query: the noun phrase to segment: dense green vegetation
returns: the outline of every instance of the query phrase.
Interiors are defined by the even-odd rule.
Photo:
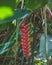
[[[52,56],[52,48],[51,48],[52,45],[49,45],[48,42],[47,42],[50,38],[52,42],[52,0],[46,0],[44,1],[44,0],[2,0],[0,1],[0,65],[51,65],[52,64],[52,58],[50,60],[49,57],[51,57]],[[22,39],[25,39],[27,41],[28,38],[28,43],[25,42],[27,46],[28,44],[29,43],[29,45],[27,51],[25,51],[25,53],[24,53],[24,47],[23,47],[23,43],[22,42],[23,40]],[[45,51],[45,57],[43,53],[43,57],[39,57],[40,51],[38,51],[43,49],[43,51],[41,51],[41,53]],[[43,49],[43,47],[42,48],[40,48],[41,47],[40,44],[43,44],[43,42],[45,41],[45,44],[44,47],[45,47],[45,49]],[[45,35],[45,40],[43,38],[44,38],[44,35],[43,38],[41,36],[44,34]],[[28,49],[30,49],[30,51],[29,51],[29,55],[27,55],[28,53],[27,53]],[[24,36],[21,34],[25,32]],[[37,58],[41,58],[41,60],[37,59]],[[45,58],[47,60],[47,62],[45,62]],[[41,41],[43,39],[42,43],[40,43]],[[50,35],[51,37],[49,38],[49,36],[48,35]],[[27,54],[25,55],[26,52]],[[27,31],[27,29],[29,30]],[[25,36],[25,38],[23,38]],[[27,38],[26,35],[27,35]],[[50,46],[50,47],[47,46]],[[22,24],[24,24],[22,25]],[[30,25],[28,26],[28,25]],[[25,26],[23,27],[23,26]],[[25,30],[23,31],[23,30]],[[23,37],[22,36],[23,36]],[[29,37],[28,36],[29,36]],[[49,38],[49,39],[48,38]],[[22,40],[22,41],[21,40]],[[29,42],[30,42],[30,43]],[[50,43],[51,44],[51,43]],[[26,48],[27,48],[27,47]],[[50,48],[50,49],[49,48]],[[51,55],[51,56],[50,56]],[[38,57],[37,57],[38,56]]]

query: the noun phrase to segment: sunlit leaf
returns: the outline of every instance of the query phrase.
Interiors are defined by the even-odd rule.
[[[31,11],[26,9],[19,9],[15,11],[13,16],[9,17],[8,18],[4,20],[0,20],[0,24],[7,23],[13,21],[14,19],[18,19],[16,20],[21,19],[22,19],[31,14]]]
[[[20,2],[18,1],[20,0],[16,0],[16,3]]]
[[[4,19],[9,17],[13,15],[14,13],[10,7],[0,7],[0,20],[4,20]]]

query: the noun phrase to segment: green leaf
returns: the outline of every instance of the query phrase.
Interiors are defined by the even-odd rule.
[[[18,19],[22,19],[31,14],[32,12],[30,10],[26,9],[19,9],[15,11],[15,13],[14,18]]]
[[[11,36],[8,42],[0,44],[0,55],[10,50],[15,43],[14,39],[16,30],[15,30]]]
[[[0,20],[3,20],[13,15],[14,14],[14,10],[16,5],[16,0],[1,0],[0,3]]]
[[[48,31],[48,34],[52,34],[52,20],[47,20],[47,25],[48,29],[47,27]]]
[[[19,3],[21,1],[17,0],[16,1],[16,3]]]
[[[0,7],[0,20],[4,20],[4,19],[9,17],[13,15],[14,13],[10,7]]]
[[[18,19],[16,20],[21,19],[22,19],[31,14],[31,11],[26,9],[19,9],[15,11],[14,15],[3,20],[0,20],[0,24],[7,23],[13,21],[14,19]]]
[[[30,9],[33,10],[37,9],[41,7],[45,6],[45,5],[47,2],[47,0],[43,1],[45,0],[25,0],[25,6]]]
[[[50,8],[51,10],[52,8],[52,0],[48,0],[48,5]]]
[[[2,30],[6,30],[7,26],[7,24],[1,24],[0,27],[0,32]]]
[[[45,38],[45,34],[42,34],[40,39],[40,43],[39,52],[40,53],[42,58],[45,59],[46,57],[46,49]],[[48,41],[48,57],[51,56],[52,56],[52,35],[50,34],[49,36],[49,33],[47,37]]]
[[[16,5],[16,0],[0,0],[0,7],[5,6],[5,7],[9,7],[14,10],[14,9]]]
[[[6,52],[11,49],[11,48],[14,44],[14,41],[10,42],[12,41],[8,42],[7,42],[2,45],[0,43],[0,55]]]

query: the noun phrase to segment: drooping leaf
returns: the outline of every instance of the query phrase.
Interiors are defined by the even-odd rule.
[[[14,44],[14,41],[10,42],[12,41],[8,42],[7,42],[2,45],[1,43],[0,46],[0,55],[6,52],[11,49]]]
[[[45,34],[42,34],[41,38],[40,39],[40,49],[39,50],[41,57],[45,59],[46,57],[46,49],[45,38]],[[48,35],[47,40],[48,38],[48,56],[52,56],[52,35]]]

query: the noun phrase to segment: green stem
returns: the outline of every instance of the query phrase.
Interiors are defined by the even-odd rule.
[[[17,23],[17,27],[16,34],[16,47],[18,44],[18,38],[19,28],[18,21],[15,23]],[[17,51],[18,47],[16,48],[15,57],[15,65],[16,65],[16,63]]]
[[[46,10],[44,6],[43,12],[45,21],[45,37],[46,49],[46,53],[47,65],[49,65],[48,56],[48,41],[47,37],[48,39],[47,34],[47,25],[46,14]]]

